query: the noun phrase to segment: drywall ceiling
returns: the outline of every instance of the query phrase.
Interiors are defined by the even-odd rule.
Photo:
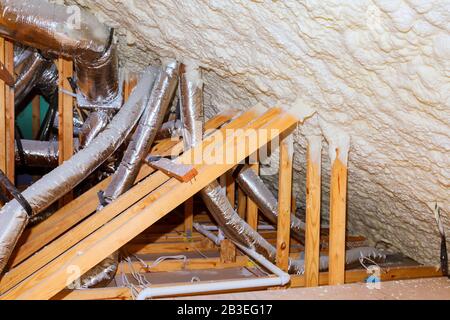
[[[322,122],[344,130],[351,136],[349,164],[348,220],[350,231],[368,236],[372,243],[380,243],[399,250],[421,262],[437,263],[439,254],[439,235],[430,205],[439,201],[449,235],[450,189],[450,108],[450,4],[448,0],[432,1],[428,0],[294,1],[152,0],[117,1],[111,0],[77,0],[78,5],[88,8],[108,24],[117,28],[123,65],[130,69],[138,69],[161,57],[173,57],[196,60],[205,70],[205,103],[208,115],[230,107],[247,108],[259,102],[268,106],[280,104],[300,109],[306,106],[315,108]],[[304,207],[305,135],[318,130],[316,116],[306,122],[296,135],[295,182],[298,204]],[[325,219],[328,206],[329,159],[325,143],[323,175],[324,191],[323,211]],[[275,177],[268,177],[267,181],[276,181]]]

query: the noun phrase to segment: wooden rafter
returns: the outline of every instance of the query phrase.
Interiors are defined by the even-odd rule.
[[[145,180],[118,199],[113,205],[108,207],[84,221],[90,230],[97,230],[51,262],[33,274],[1,297],[5,299],[46,299],[51,297],[67,286],[67,266],[78,266],[82,275],[112,252],[118,249],[187,199],[195,194],[213,180],[224,174],[240,161],[266,144],[280,133],[286,131],[297,123],[297,119],[293,116],[284,112],[280,109],[272,109],[263,114],[257,109],[252,109],[233,122],[238,128],[253,129],[257,132],[264,130],[271,132],[271,136],[261,135],[257,142],[247,146],[246,139],[240,139],[243,134],[242,129],[237,133],[231,133],[220,130],[214,135],[225,135],[226,139],[217,145],[226,154],[238,148],[245,149],[244,158],[237,157],[234,163],[218,163],[196,166],[199,174],[192,183],[182,183],[173,179],[168,179],[160,172],[154,173],[148,180],[150,185],[146,185]],[[216,140],[212,139],[205,140],[202,144],[180,157],[180,163],[186,163],[198,149],[203,150]],[[137,202],[131,198],[143,190],[154,190]],[[92,228],[90,220],[98,220],[102,217],[102,224]],[[105,210],[112,207],[109,217],[105,217]],[[244,118],[249,115],[253,121]]]

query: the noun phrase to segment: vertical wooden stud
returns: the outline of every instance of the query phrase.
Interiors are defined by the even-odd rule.
[[[291,132],[287,132],[281,136],[280,145],[280,158],[279,179],[278,202],[278,212],[279,210],[277,233],[277,254],[276,258],[277,266],[284,271],[288,271],[289,259],[290,235],[290,222],[292,191],[293,152],[293,137]]]
[[[345,247],[346,225],[346,204],[347,182],[347,156],[348,150],[337,148],[336,151],[336,156],[332,164],[330,190],[330,224],[329,247],[329,285],[337,285],[344,284],[345,280]]]
[[[73,148],[74,144],[73,139],[73,97],[59,90],[58,95],[58,115],[59,127],[58,134],[59,156],[59,164],[61,164],[65,161],[69,160],[73,155]],[[60,57],[57,62],[59,74],[59,88],[69,92],[72,91],[68,78],[73,76],[73,62]],[[60,200],[60,205],[66,204],[72,200],[73,196],[72,191]]]
[[[185,233],[187,238],[191,238],[192,236],[193,229],[194,207],[194,199],[195,198],[191,197],[184,204],[184,225]]]
[[[305,251],[305,286],[310,287],[319,286],[319,269],[320,247],[320,218],[321,196],[321,156],[322,144],[320,136],[314,136],[309,138],[308,138],[307,161],[306,184],[306,228]]]
[[[233,178],[232,171],[229,171],[226,176],[226,189],[227,197],[234,209],[235,206],[235,182]]]
[[[258,208],[256,204],[249,198],[251,197],[247,197],[246,204],[247,204],[246,215],[246,219],[249,226],[255,230],[257,230],[258,224]],[[259,174],[259,164],[260,163],[256,162],[254,163],[250,163],[249,166],[253,169],[258,176]]]
[[[224,239],[220,244],[220,259],[221,263],[232,263],[236,262],[236,248],[234,244],[228,239]]]
[[[14,89],[10,87],[0,80],[0,159],[0,168],[6,175],[13,184],[15,180],[15,143],[14,139],[15,131],[15,119],[14,96]],[[2,62],[6,69],[10,74],[14,74],[14,44],[10,41],[0,37],[0,62]]]
[[[240,217],[244,219],[245,219],[246,214],[247,200],[246,194],[244,192],[239,186],[238,188],[238,195],[237,193],[238,199],[238,206],[237,210]]]

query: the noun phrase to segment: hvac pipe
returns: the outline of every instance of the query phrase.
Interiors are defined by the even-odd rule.
[[[82,181],[114,153],[117,148],[121,145],[136,124],[147,104],[150,89],[154,81],[155,76],[152,70],[146,70],[129,99],[116,115],[106,129],[90,144],[84,149],[75,154],[71,159],[65,162],[25,190],[22,194],[32,207],[34,215],[40,213],[72,189]],[[17,241],[24,229],[29,219],[27,214],[17,201],[13,200],[5,205],[0,211],[0,273],[2,272]]]
[[[137,300],[145,300],[151,298],[197,293],[214,292],[230,290],[235,290],[257,288],[265,288],[275,286],[284,286],[290,282],[290,276],[255,251],[236,243],[240,250],[252,258],[272,273],[277,277],[264,277],[253,279],[244,279],[213,282],[205,282],[163,287],[150,287],[143,290],[138,295]]]
[[[111,182],[103,194],[103,202],[99,207],[99,211],[103,206],[112,202],[131,188],[138,174],[144,159],[149,153],[151,146],[169,108],[170,103],[177,84],[179,64],[175,61],[168,61],[162,70],[155,69],[156,78],[148,103],[118,168],[114,174]],[[119,258],[119,252],[116,251],[106,259],[87,273],[81,277],[81,288],[87,288],[94,287],[105,281],[112,279],[118,267]]]
[[[104,199],[106,203],[110,203],[122,194],[126,192],[133,184],[138,174],[141,165],[144,159],[148,154],[158,131],[162,124],[169,107],[172,98],[178,82],[179,63],[176,61],[170,61],[165,64],[164,68],[158,75],[149,100],[148,105],[142,117],[130,143],[125,153],[121,163],[115,173],[110,184],[104,193]]]
[[[224,191],[216,181],[214,181],[199,192],[206,206],[216,221],[220,228],[229,239],[233,241],[262,253],[265,257],[271,261],[275,261],[276,255],[276,250],[271,244],[248,225],[236,212],[228,200]],[[203,111],[202,88],[203,84],[201,78],[200,68],[194,64],[190,64],[180,69],[180,88],[181,116],[183,124],[183,138],[185,149],[191,148],[201,141],[203,136]],[[294,261],[290,261],[290,272],[298,272],[297,265]]]
[[[120,107],[122,100],[119,83],[117,51],[113,38],[113,30],[99,22],[97,18],[79,7],[51,4],[43,0],[0,0],[0,34],[22,44],[39,49],[47,56],[61,56],[74,60],[78,95],[77,97],[79,106],[111,106]],[[74,14],[79,15],[74,20]]]

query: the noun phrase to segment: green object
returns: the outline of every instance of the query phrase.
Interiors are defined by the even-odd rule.
[[[20,114],[16,116],[16,123],[21,131],[25,139],[30,139],[30,140],[35,138],[32,134],[32,104],[30,103]],[[42,97],[40,97],[40,122],[41,124],[47,112],[49,105],[46,100]]]

